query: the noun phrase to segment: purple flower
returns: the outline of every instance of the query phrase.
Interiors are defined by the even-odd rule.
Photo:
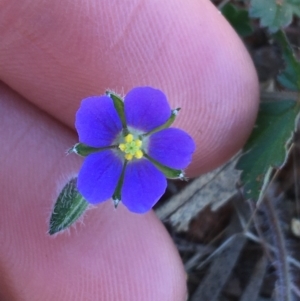
[[[180,109],[171,110],[164,94],[159,90],[149,87],[139,87],[133,89],[125,96],[124,100],[115,94],[109,92],[103,96],[89,97],[83,100],[77,113],[75,125],[78,132],[80,142],[73,147],[72,151],[86,157],[78,176],[77,187],[79,191],[88,202],[94,204],[103,202],[112,197],[116,206],[121,201],[131,211],[137,213],[144,213],[150,210],[163,194],[167,185],[166,177],[171,178],[184,178],[183,170],[190,163],[195,147],[193,140],[188,134],[178,128],[169,128]]]

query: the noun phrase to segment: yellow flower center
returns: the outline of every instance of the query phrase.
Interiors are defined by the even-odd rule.
[[[142,158],[143,156],[143,152],[141,151],[142,141],[138,139],[134,139],[133,135],[132,134],[128,134],[124,139],[124,143],[119,144],[119,149],[126,154],[124,155],[125,159],[129,161],[133,159],[134,157],[138,159]]]

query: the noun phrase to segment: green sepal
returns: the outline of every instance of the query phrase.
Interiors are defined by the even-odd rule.
[[[48,234],[52,235],[70,227],[71,225],[79,219],[88,207],[88,203],[78,191],[77,188],[77,178],[73,178],[65,185],[58,197],[53,209],[50,220],[49,225],[49,229]]]
[[[116,209],[121,200],[121,191],[123,184],[124,180],[125,170],[128,162],[129,161],[125,160],[121,174],[121,175],[118,182],[117,186],[114,193],[112,197],[114,204],[114,206]]]
[[[140,136],[149,136],[155,133],[171,126],[175,120],[181,108],[177,108],[173,110],[172,109],[169,119],[162,125],[154,129],[149,132],[142,135]]]
[[[108,96],[113,100],[114,106],[121,120],[122,125],[123,129],[127,131],[127,126],[124,109],[124,102],[122,98],[122,97],[115,93],[111,91],[106,91],[106,95]]]
[[[90,154],[103,150],[108,148],[96,148],[88,146],[82,143],[78,143],[73,146],[73,147],[69,149],[67,153],[70,154],[70,153],[74,153],[81,156],[85,157],[89,155]]]
[[[166,177],[170,179],[176,179],[187,180],[187,178],[186,178],[183,170],[175,169],[170,168],[160,163],[146,154],[143,155],[151,162],[162,172],[163,172]]]

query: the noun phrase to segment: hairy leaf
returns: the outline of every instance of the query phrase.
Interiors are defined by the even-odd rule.
[[[84,212],[87,208],[88,204],[86,200],[80,194],[77,189],[77,179],[73,178],[65,186],[59,195],[51,215],[49,229],[49,234],[52,235],[65,229],[70,227],[73,223],[77,221],[78,219]]]

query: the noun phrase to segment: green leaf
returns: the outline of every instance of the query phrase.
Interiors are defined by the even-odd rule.
[[[70,227],[85,211],[88,207],[88,203],[77,190],[77,179],[73,178],[67,183],[59,195],[51,215],[49,229],[49,234],[52,235]]]
[[[277,33],[273,35],[273,36],[280,46],[282,50],[282,54],[285,62],[285,69],[278,77],[279,82],[286,88],[292,90],[300,91],[300,62],[297,60],[285,34],[283,31],[278,31]]]
[[[251,4],[249,12],[251,17],[255,18],[259,18],[261,26],[266,27],[273,33],[277,31],[281,28],[288,26],[291,22],[294,14],[300,16],[300,0],[251,0]]]
[[[290,100],[283,101],[269,102],[262,102],[255,127],[250,137],[243,150],[243,153],[237,164],[236,169],[242,170],[241,177],[241,181],[244,186],[245,195],[247,199],[250,198],[258,201],[263,195],[266,187],[271,179],[271,173],[273,168],[280,168],[284,163],[287,157],[289,147],[298,118],[300,106],[298,102]]]
[[[225,4],[221,10],[221,11],[224,16],[236,31],[239,35],[244,37],[249,35],[253,33],[253,29],[251,23],[250,24],[250,19],[248,15],[248,11],[245,9],[241,9],[230,3]]]

